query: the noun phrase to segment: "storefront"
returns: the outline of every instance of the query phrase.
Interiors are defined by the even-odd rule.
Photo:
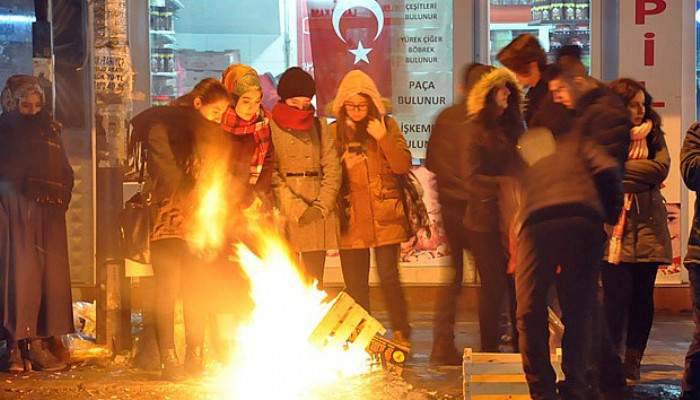
[[[696,34],[700,21],[696,0],[616,0],[304,0],[161,0],[137,1],[109,0],[110,7],[128,9],[128,41],[112,38],[127,48],[130,54],[118,54],[112,46],[106,54],[103,46],[93,62],[117,63],[119,68],[107,64],[95,66],[111,73],[115,79],[129,75],[121,69],[130,68],[134,74],[133,88],[120,86],[120,96],[129,96],[129,105],[121,108],[99,101],[96,112],[107,131],[126,129],[120,115],[133,106],[132,114],[152,105],[165,103],[189,90],[204,77],[219,77],[229,63],[251,64],[261,75],[266,88],[265,105],[274,105],[276,80],[287,67],[298,65],[315,75],[318,84],[317,109],[323,114],[341,77],[350,69],[361,68],[376,79],[384,96],[390,100],[411,149],[415,171],[423,183],[436,234],[403,245],[402,278],[407,285],[430,286],[443,283],[449,257],[441,227],[433,180],[422,165],[434,118],[441,109],[460,99],[461,68],[469,62],[495,63],[495,53],[520,33],[536,34],[551,57],[563,45],[581,46],[584,61],[594,76],[607,81],[624,75],[646,81],[662,115],[673,162],[672,172],[665,185],[676,264],[680,261],[692,212],[689,206],[694,201],[680,181],[677,158],[685,129],[695,119],[697,88]],[[11,6],[0,6],[0,36],[12,45],[0,50],[0,78],[31,67],[30,25],[35,19],[26,1],[15,0]],[[81,168],[85,206],[80,212],[81,230],[95,224],[96,168],[102,164],[96,146],[100,133],[79,124],[68,125],[69,151],[74,151]],[[94,268],[84,257],[95,252],[95,239],[90,237],[73,246],[74,253],[81,251],[80,262],[74,264],[76,284],[88,286],[94,277]],[[678,264],[659,273],[659,284],[674,285],[686,283]],[[327,275],[330,285],[342,284],[337,257],[331,253]],[[473,270],[468,264],[465,283],[477,283]],[[99,75],[96,89],[104,88],[102,80],[110,76]],[[117,12],[108,18],[123,18]],[[70,71],[87,71],[73,66]],[[96,49],[104,44],[91,42]]]
[[[150,88],[144,88],[152,105],[164,103],[192,88],[202,77],[219,77],[229,63],[247,63],[258,70],[266,86],[265,102],[268,107],[275,103],[275,81],[287,67],[298,65],[315,75],[318,87],[317,106],[322,115],[344,73],[358,67],[375,78],[384,96],[392,100],[394,116],[399,120],[414,158],[414,171],[427,189],[425,199],[432,217],[435,234],[403,245],[402,270],[405,283],[419,285],[440,283],[443,270],[449,259],[439,215],[433,180],[422,165],[434,118],[440,110],[458,100],[460,73],[464,64],[475,60],[497,64],[496,52],[520,33],[531,33],[538,37],[551,59],[562,45],[581,46],[584,63],[595,77],[612,78],[619,74],[639,77],[668,59],[688,61],[680,50],[687,45],[657,47],[658,65],[636,64],[630,60],[638,55],[632,49],[643,51],[648,44],[643,37],[633,39],[627,26],[638,27],[640,19],[646,20],[643,29],[655,29],[657,38],[668,35],[681,39],[689,21],[679,22],[683,10],[690,2],[656,2],[652,1],[606,2],[591,0],[497,0],[470,2],[443,0],[384,0],[337,2],[329,0],[292,1],[288,0],[220,1],[214,3],[191,0],[150,0],[149,17],[150,33],[149,60]],[[659,275],[659,283],[678,284],[684,281],[678,265],[684,236],[679,222],[686,221],[685,193],[675,168],[665,187],[677,266],[664,269]],[[682,138],[682,127],[689,125],[695,116],[678,114],[691,99],[683,98],[681,62],[678,71],[672,75],[677,84],[676,91],[656,89],[658,79],[648,82],[651,91],[659,98],[661,94],[682,99],[670,111],[671,99],[666,100],[661,108],[673,154],[677,154]],[[326,278],[336,283],[342,282],[337,260],[332,254]],[[474,271],[468,264],[465,282],[475,283]],[[670,26],[662,28],[661,19],[671,17],[678,16]],[[621,18],[614,19],[617,10]]]

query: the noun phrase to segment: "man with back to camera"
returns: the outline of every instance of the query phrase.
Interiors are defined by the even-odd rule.
[[[603,222],[615,222],[621,205],[621,167],[629,145],[629,118],[623,103],[598,82],[586,75],[585,67],[578,62],[564,66],[551,67],[548,71],[548,84],[553,100],[549,119],[544,119],[541,125],[547,133],[542,136],[556,142],[546,153],[539,139],[522,146],[522,153],[530,165],[522,175],[523,203],[517,253],[516,288],[518,300],[518,326],[520,333],[520,348],[531,395],[535,399],[555,399],[557,395],[555,376],[550,364],[547,337],[547,291],[552,282],[556,281],[566,329],[563,340],[565,381],[558,390],[562,399],[588,399],[588,385],[586,376],[591,335],[591,314],[604,242]],[[557,264],[561,266],[561,273],[556,273]]]

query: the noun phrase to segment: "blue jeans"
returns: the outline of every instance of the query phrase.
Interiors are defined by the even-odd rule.
[[[693,298],[693,314],[695,325],[694,334],[685,359],[685,370],[682,382],[682,400],[700,399],[700,265],[692,264],[687,264],[686,267],[689,273],[690,284]]]

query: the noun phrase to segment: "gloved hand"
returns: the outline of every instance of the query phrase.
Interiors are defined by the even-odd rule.
[[[309,206],[304,212],[299,219],[299,225],[302,226],[309,224],[323,217],[321,210],[317,207],[313,206]]]

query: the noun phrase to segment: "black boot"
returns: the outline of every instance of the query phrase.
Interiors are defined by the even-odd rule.
[[[29,358],[34,369],[49,372],[59,371],[67,369],[68,365],[62,362],[49,351],[45,348],[43,339],[31,339],[29,350]]]
[[[625,355],[624,368],[625,378],[631,381],[637,382],[641,380],[640,371],[642,355],[644,355],[640,351],[632,349],[627,349]]]
[[[202,353],[202,346],[187,346],[184,365],[185,373],[186,374],[191,377],[200,377],[204,374],[204,369]]]
[[[182,369],[178,362],[175,349],[170,349],[161,353],[161,379],[173,382],[179,382],[185,379]]]

